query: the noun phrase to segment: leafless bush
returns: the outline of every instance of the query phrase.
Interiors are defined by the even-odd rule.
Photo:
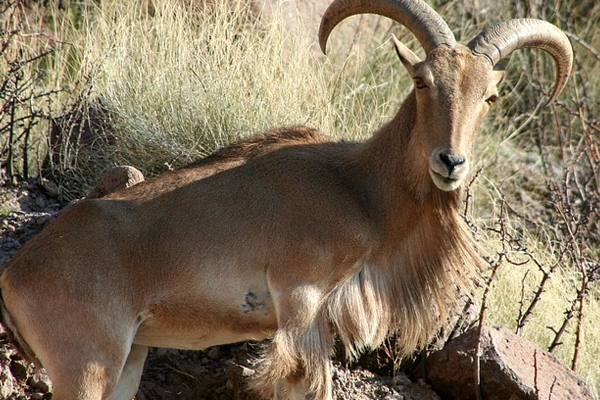
[[[10,183],[19,174],[26,178],[30,169],[30,154],[38,150],[33,148],[34,130],[40,123],[48,118],[48,108],[53,96],[59,91],[45,88],[42,84],[47,76],[43,67],[44,59],[56,51],[58,44],[41,33],[30,32],[24,21],[24,7],[21,0],[15,0],[0,3],[0,72],[0,121],[0,175],[4,174]],[[33,37],[39,38],[37,47],[24,46],[25,41]]]
[[[572,352],[571,368],[576,371],[579,359],[586,299],[594,282],[600,277],[600,264],[597,259],[600,246],[600,126],[594,113],[599,103],[595,98],[591,73],[585,66],[591,60],[600,61],[600,52],[591,45],[586,38],[570,33],[575,52],[575,59],[572,84],[575,89],[548,109],[523,116],[530,124],[520,133],[536,143],[544,183],[535,196],[540,202],[534,213],[522,213],[512,198],[503,202],[496,226],[486,228],[491,234],[499,239],[500,247],[489,261],[491,270],[488,286],[492,285],[498,269],[509,264],[515,267],[527,265],[539,270],[537,286],[531,294],[526,286],[527,273],[523,279],[518,314],[516,318],[516,333],[521,333],[540,303],[550,281],[560,268],[567,266],[574,269],[570,289],[565,295],[570,305],[564,310],[562,321],[556,326],[549,326],[553,337],[547,348],[551,353],[563,344],[564,333],[571,331],[575,337]],[[526,16],[539,17],[552,20],[569,32],[578,32],[573,26],[585,11],[593,7],[593,2],[582,2],[578,7],[562,10],[558,2],[544,2],[535,4],[531,1],[525,1]],[[511,215],[528,229],[546,232],[549,247],[553,248],[555,257],[551,262],[541,260],[525,244],[517,229],[507,231],[505,213]],[[532,91],[531,96],[524,95],[525,101],[544,98],[548,93],[543,92],[553,77],[543,73],[546,68],[539,68],[539,63],[546,62],[538,57],[531,57],[519,66],[524,70],[534,71],[532,81],[527,85]],[[483,296],[480,323],[485,316],[487,288]]]

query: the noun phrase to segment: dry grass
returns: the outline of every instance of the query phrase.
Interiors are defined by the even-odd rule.
[[[83,64],[93,83],[95,93],[110,110],[117,133],[118,146],[113,162],[126,162],[141,166],[152,173],[184,164],[211,151],[235,138],[280,125],[303,124],[314,126],[335,136],[340,126],[352,126],[351,132],[343,132],[346,138],[360,136],[375,128],[372,115],[379,115],[381,103],[388,103],[381,97],[368,99],[364,92],[372,89],[373,82],[365,83],[356,79],[352,82],[342,78],[346,71],[364,60],[353,54],[343,67],[326,62],[318,54],[314,39],[303,35],[301,28],[291,30],[275,12],[267,25],[242,6],[233,10],[226,4],[220,3],[208,9],[183,7],[178,2],[162,2],[150,17],[144,9],[107,1],[102,3],[100,8],[90,10],[84,20],[89,21],[82,31]]]

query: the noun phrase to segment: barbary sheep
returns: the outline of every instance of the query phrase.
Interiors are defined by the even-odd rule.
[[[84,200],[71,207],[20,250],[0,274],[3,320],[22,352],[45,368],[53,384],[53,400],[132,399],[138,386],[149,346],[197,350],[224,343],[271,338],[252,384],[265,398],[331,400],[330,355],[336,335],[352,359],[364,350],[378,347],[389,334],[397,333],[404,356],[427,344],[457,302],[458,288],[467,286],[481,262],[460,214],[461,193],[471,162],[471,149],[477,127],[496,98],[504,73],[501,60],[517,49],[531,47],[545,50],[556,62],[556,81],[550,100],[556,99],[566,83],[572,65],[572,49],[564,33],[546,21],[517,19],[499,23],[476,36],[467,46],[458,44],[444,20],[422,0],[335,0],[323,16],[319,38],[322,50],[336,24],[353,14],[370,13],[386,16],[409,28],[427,53],[423,61],[396,39],[396,52],[415,84],[394,118],[363,142],[332,142],[308,127],[282,128],[236,144],[192,166],[174,171],[99,199]]]

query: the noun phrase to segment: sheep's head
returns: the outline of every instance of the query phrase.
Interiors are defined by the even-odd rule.
[[[439,15],[422,0],[335,0],[324,14],[320,27],[319,38],[323,52],[330,33],[339,22],[352,15],[366,13],[376,14],[388,17],[406,26],[417,38],[425,50],[426,57],[423,61],[394,37],[397,54],[413,80],[416,103],[416,115],[413,133],[419,153],[423,158],[419,164],[428,165],[430,178],[438,188],[445,191],[451,191],[460,187],[469,171],[471,147],[476,129],[498,96],[498,86],[504,75],[505,62],[512,51],[523,47],[539,48],[547,52],[554,58],[556,66],[556,84],[548,102],[554,100],[562,90],[570,73],[573,57],[571,45],[565,34],[552,24],[540,20],[516,19],[497,24],[479,34],[466,46],[456,43],[453,33]]]
[[[498,95],[497,87],[503,76],[503,71],[494,71],[485,59],[473,55],[466,47],[458,44],[454,47],[440,46],[432,50],[424,61],[420,60],[398,41],[395,42],[398,54],[413,80],[416,104],[416,116],[412,140],[415,148],[420,149],[417,155],[427,159],[418,163],[424,167],[428,161],[429,174],[435,185],[442,190],[449,191],[458,188],[469,172],[470,154],[475,131],[480,122]]]

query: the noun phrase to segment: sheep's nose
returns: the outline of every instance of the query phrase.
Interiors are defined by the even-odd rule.
[[[446,167],[450,174],[454,171],[455,168],[465,163],[466,159],[465,155],[459,155],[447,153],[440,153],[439,158],[442,164]]]

